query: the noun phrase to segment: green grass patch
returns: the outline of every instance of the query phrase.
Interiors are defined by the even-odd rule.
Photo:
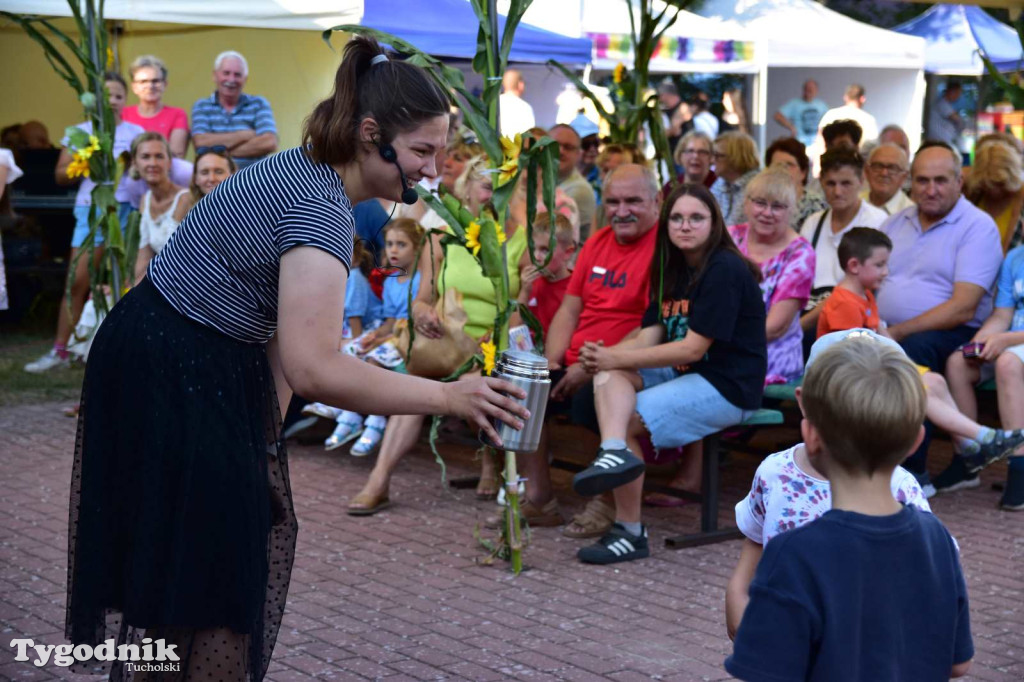
[[[24,372],[24,365],[37,359],[52,347],[52,331],[48,334],[5,330],[0,336],[0,406],[6,406],[57,401],[66,401],[72,404],[79,400],[84,373],[84,365],[74,365],[70,368],[57,368],[41,374]]]

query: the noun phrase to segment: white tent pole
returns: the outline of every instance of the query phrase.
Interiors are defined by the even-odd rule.
[[[768,92],[768,66],[766,62],[762,62],[760,68],[755,76],[753,89],[755,95],[753,99],[754,107],[752,118],[757,128],[755,135],[759,150],[762,154],[766,148],[768,116],[767,108]]]

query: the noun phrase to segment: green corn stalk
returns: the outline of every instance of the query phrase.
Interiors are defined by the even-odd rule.
[[[118,181],[123,173],[123,165],[113,156],[114,118],[104,90],[104,76],[108,46],[108,36],[103,23],[103,0],[67,0],[79,37],[78,43],[45,18],[0,11],[0,15],[18,26],[43,49],[44,55],[57,74],[73,89],[83,105],[86,116],[92,123],[93,134],[100,140],[100,149],[89,158],[90,177],[96,184],[91,196],[92,205],[89,216],[89,233],[70,265],[65,295],[70,310],[70,290],[79,259],[85,256],[87,260],[92,298],[99,312],[106,313],[109,307],[103,287],[111,283],[113,301],[117,301],[122,294],[122,282],[131,282],[138,241],[138,221],[130,222],[127,231],[123,234],[117,219],[118,203],[114,197]],[[88,145],[88,137],[79,128],[68,128],[71,148],[80,149]],[[98,235],[104,236],[105,248],[98,245]],[[97,251],[102,248],[103,257],[97,259]],[[71,54],[70,59],[61,51],[61,47]]]
[[[579,92],[593,103],[599,116],[608,123],[610,140],[615,143],[635,144],[639,134],[646,124],[655,147],[657,158],[667,161],[667,167],[671,169],[672,151],[661,122],[661,114],[656,96],[644,96],[649,84],[649,62],[658,43],[668,29],[678,21],[680,12],[694,4],[694,0],[677,0],[665,4],[656,12],[653,0],[641,0],[634,2],[623,0],[629,4],[630,32],[634,56],[634,66],[631,72],[626,72],[618,88],[621,95],[613,98],[613,109],[609,110],[589,87],[574,72],[555,60],[550,60],[546,63],[559,71],[575,85]],[[675,182],[675,174],[669,170],[668,177],[662,177],[662,182]]]
[[[466,246],[468,227],[475,222],[480,225],[480,264],[495,290],[496,312],[492,338],[499,351],[507,345],[509,320],[514,310],[521,309],[511,298],[506,245],[499,243],[497,227],[506,223],[509,204],[519,176],[525,170],[528,174],[527,236],[531,259],[537,267],[544,267],[548,261],[537,263],[533,255],[533,224],[536,214],[536,190],[538,176],[545,204],[554,211],[557,180],[557,157],[553,140],[546,137],[538,141],[527,140],[518,149],[518,168],[509,181],[497,186],[491,200],[476,217],[450,195],[435,196],[418,188],[419,195],[451,228],[442,241],[449,249],[455,244]],[[359,25],[342,25],[325,30],[321,36],[330,47],[333,32],[339,31],[372,37],[403,54],[409,62],[424,67],[444,92],[454,93],[453,102],[462,112],[467,126],[474,131],[494,173],[506,160],[499,131],[498,101],[501,77],[506,69],[516,29],[532,0],[511,0],[503,32],[498,36],[495,0],[469,0],[479,23],[476,53],[472,62],[474,70],[485,78],[481,97],[468,92],[462,73],[395,36]],[[494,555],[508,558],[517,574],[522,568],[523,537],[520,532],[518,490],[515,484],[507,493],[509,522],[516,532],[503,533],[501,551]],[[505,482],[517,481],[514,453],[506,452]],[[483,365],[482,356],[476,355],[445,382]],[[435,418],[431,431],[431,447],[439,462],[443,463],[435,445],[438,422]],[[532,316],[523,316],[532,329],[539,328]],[[550,230],[550,253],[555,251],[555,234]],[[415,337],[410,327],[410,339]]]

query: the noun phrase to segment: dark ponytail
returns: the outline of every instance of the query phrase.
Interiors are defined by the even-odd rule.
[[[336,74],[333,93],[317,105],[304,124],[302,143],[314,161],[332,164],[343,164],[355,160],[358,147],[358,126],[365,117],[372,117],[381,128],[380,144],[390,143],[398,133],[413,129],[428,120],[449,113],[449,98],[424,69],[401,60],[393,53],[389,54],[372,38],[356,36],[345,45],[342,62]],[[386,55],[388,61],[374,64],[372,60],[380,55]]]

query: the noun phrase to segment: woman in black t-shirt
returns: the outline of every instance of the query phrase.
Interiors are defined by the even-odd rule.
[[[467,419],[495,438],[491,417],[514,423],[527,412],[499,392],[525,397],[512,383],[486,378],[444,384],[376,368],[339,352],[354,222],[352,204],[375,197],[401,201],[422,177],[436,177],[435,153],[446,144],[449,98],[420,67],[389,58],[374,40],[356,37],[347,44],[332,95],[319,104],[305,123],[303,145],[266,158],[238,172],[197,203],[150,265],[146,277],[115,306],[95,335],[84,382],[72,479],[66,634],[76,644],[98,645],[110,636],[119,645],[159,639],[177,648],[179,673],[160,679],[258,682],[265,676],[283,615],[297,536],[285,449],[279,434],[280,405],[287,405],[292,387],[309,399],[369,414],[453,414]],[[132,675],[115,662],[111,679]]]
[[[617,522],[597,544],[581,549],[577,556],[586,563],[611,563],[646,557],[649,553],[646,530],[639,521],[644,468],[638,438],[647,435],[656,448],[676,448],[738,423],[759,408],[766,369],[765,312],[758,285],[761,270],[739,253],[726,229],[722,215],[710,192],[701,185],[687,184],[677,187],[663,204],[652,271],[651,304],[639,329],[613,348],[587,342],[581,353],[581,363],[594,377],[595,397],[602,444],[594,463],[574,478],[574,488],[583,496],[614,490]]]

